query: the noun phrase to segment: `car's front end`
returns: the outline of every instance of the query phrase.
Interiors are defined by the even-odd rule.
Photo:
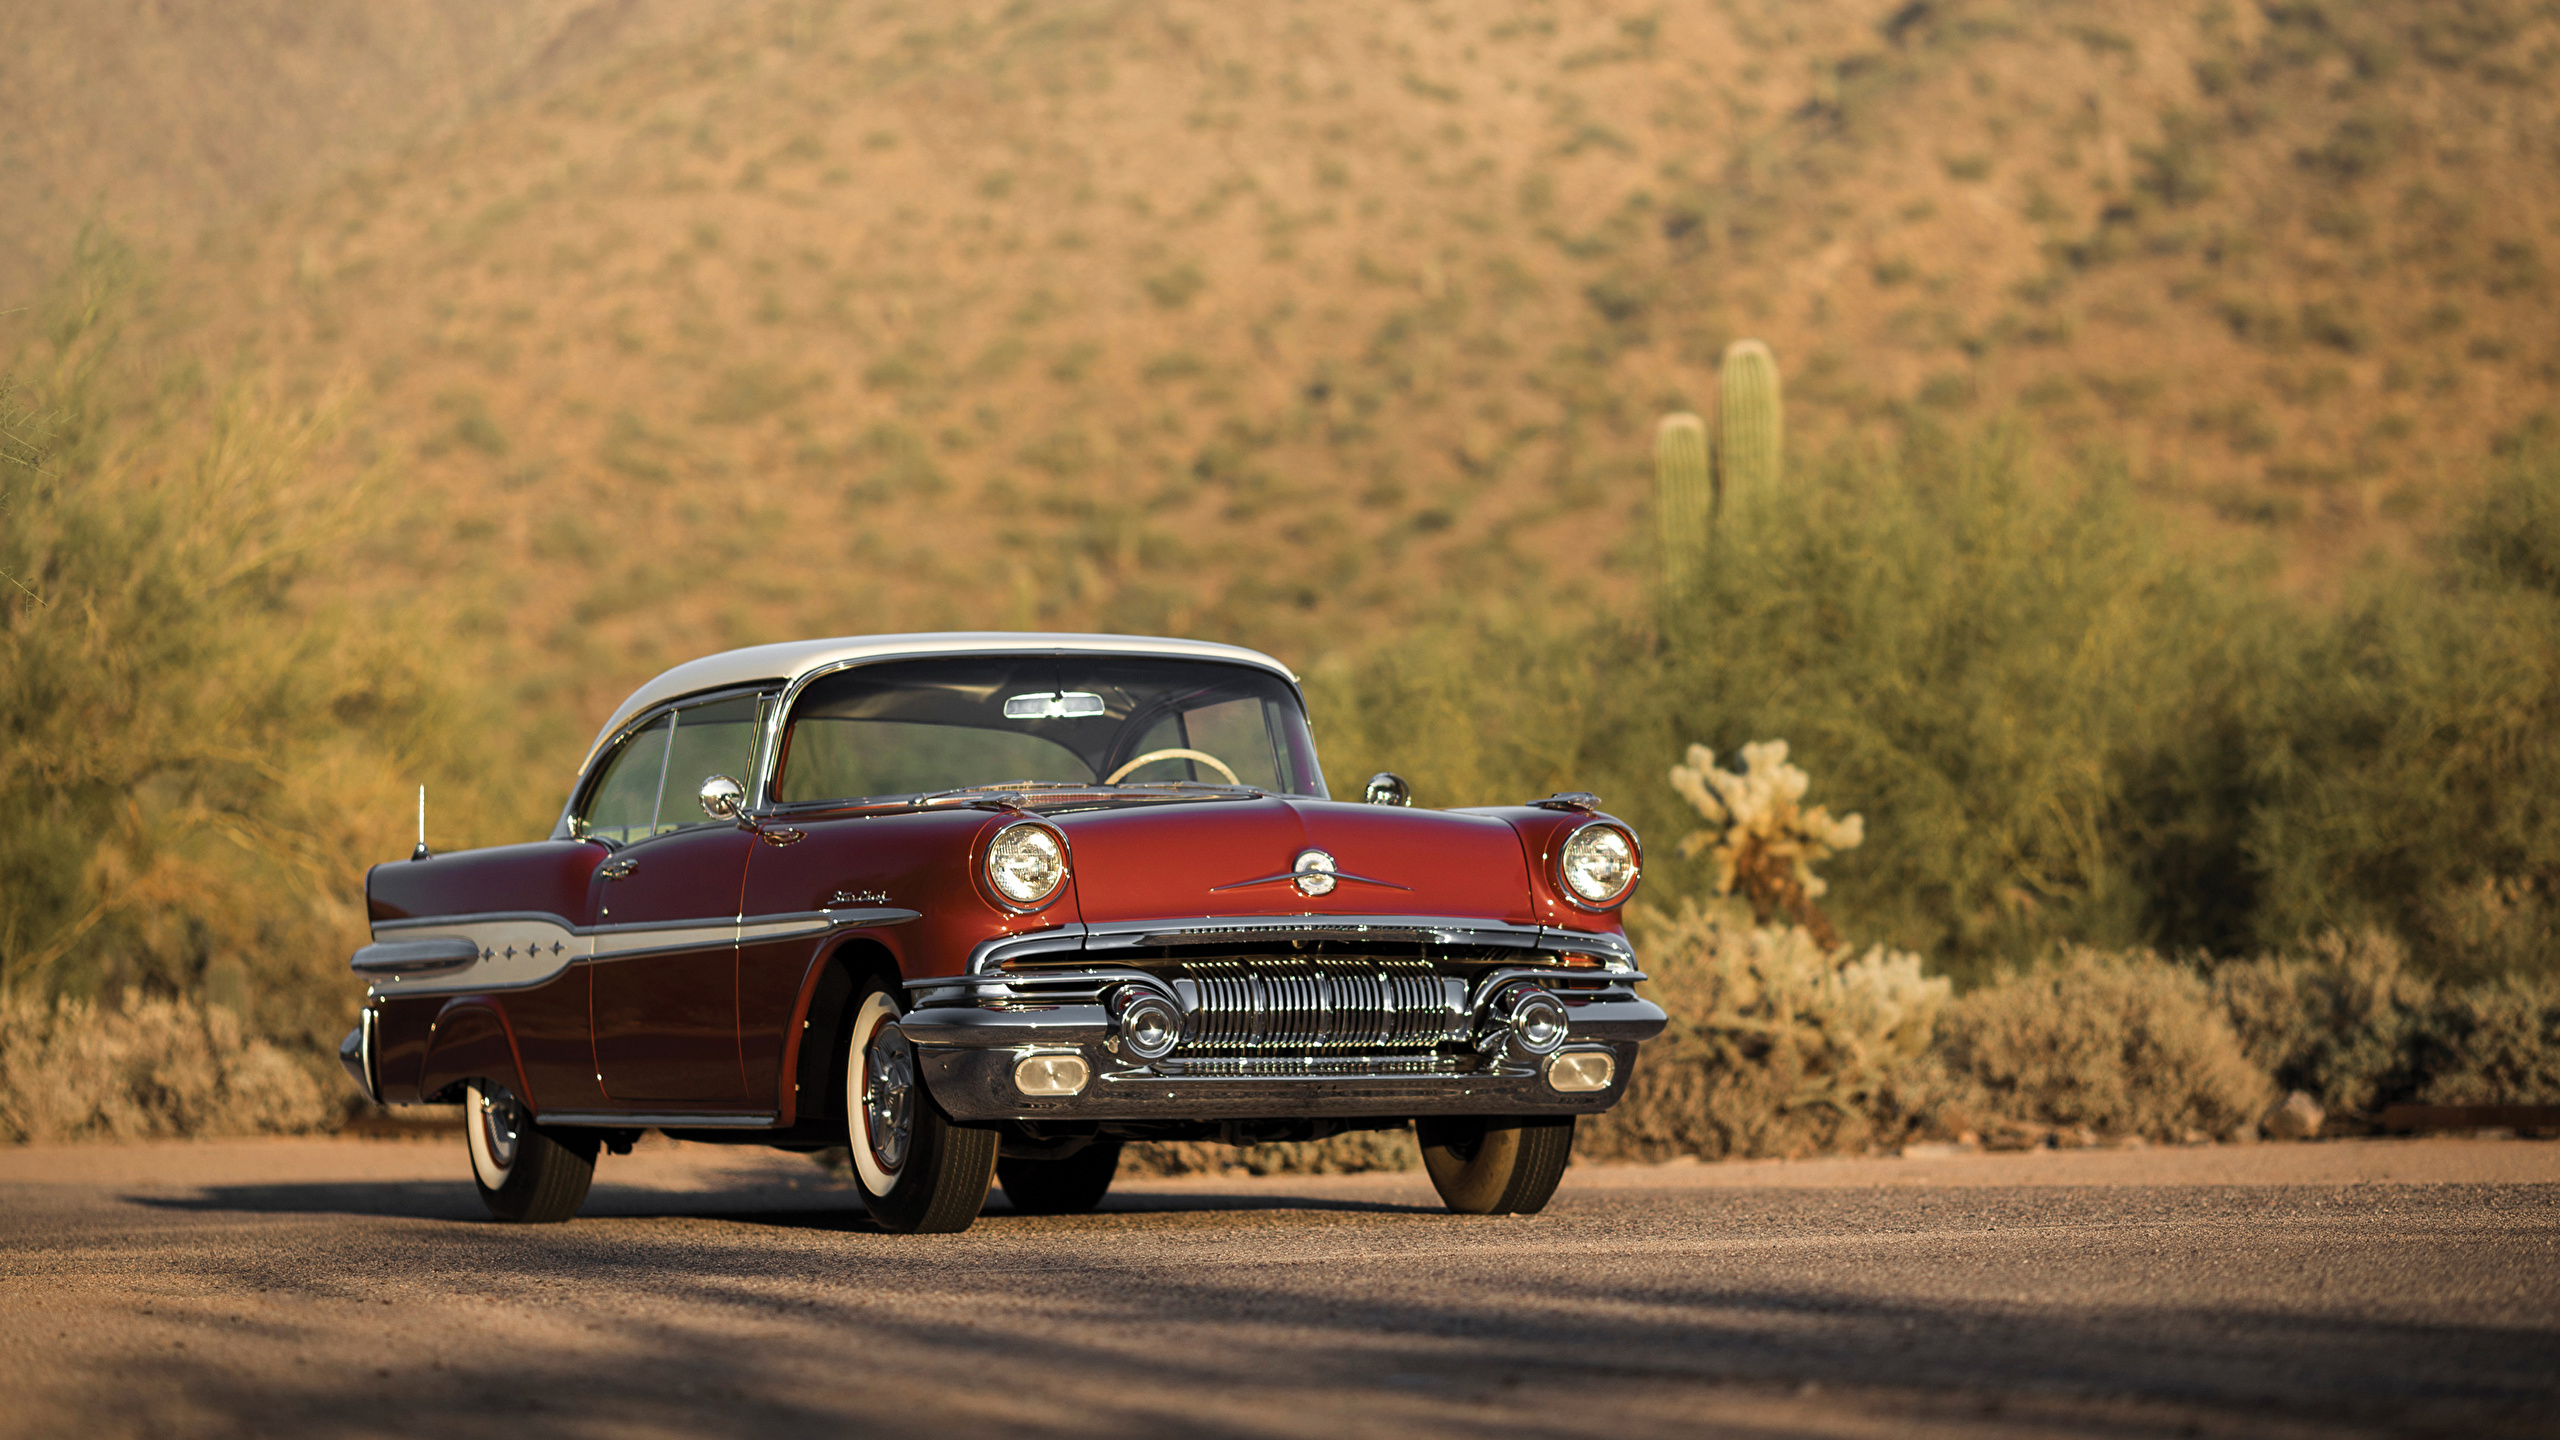
[[[961,973],[910,979],[905,1031],[930,1094],[957,1121],[1103,1127],[1124,1133],[1232,1122],[1318,1122],[1444,1115],[1580,1115],[1606,1110],[1625,1090],[1638,1043],[1662,1029],[1664,1013],[1634,991],[1643,976],[1614,914],[1637,878],[1633,833],[1577,800],[1500,811],[1428,812],[1263,796],[1024,818],[1054,837],[1063,900],[1054,922],[979,944]]]

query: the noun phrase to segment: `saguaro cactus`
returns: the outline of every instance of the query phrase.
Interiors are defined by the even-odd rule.
[[[1665,582],[1676,590],[1694,579],[1708,540],[1714,499],[1706,427],[1699,415],[1683,412],[1664,416],[1657,427],[1657,511]]]
[[[1715,469],[1722,506],[1727,513],[1745,513],[1761,504],[1777,488],[1782,466],[1782,399],[1779,373],[1772,351],[1759,340],[1747,339],[1734,342],[1724,352],[1719,379]]]

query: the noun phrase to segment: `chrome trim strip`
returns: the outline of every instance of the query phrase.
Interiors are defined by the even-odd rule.
[[[498,912],[381,922],[374,930],[411,938],[379,941],[358,951],[350,964],[373,981],[375,997],[526,988],[548,982],[579,961],[602,962],[820,936],[839,930],[903,924],[921,917],[918,911],[893,907],[867,907],[754,916],[577,926],[550,912]],[[388,969],[388,962],[438,957],[428,974]]]
[[[1280,883],[1293,883],[1302,878],[1304,872],[1292,871],[1211,887],[1208,893],[1218,893]],[[1335,870],[1322,872],[1338,882],[1350,882],[1409,892],[1413,887],[1344,871]]]
[[[551,912],[519,911],[500,911],[496,912],[467,912],[453,915],[372,922],[370,928],[378,940],[384,933],[426,928],[451,929],[461,926],[498,921],[523,921],[549,923],[565,930],[576,930],[576,922],[567,917]]]
[[[774,1112],[693,1114],[670,1112],[557,1111],[538,1113],[535,1118],[540,1124],[558,1127],[696,1129],[774,1129],[778,1118]]]
[[[1000,936],[981,943],[972,950],[967,969],[969,975],[985,974],[1006,959],[1018,956],[1085,949],[1091,928],[1079,922],[1037,931]]]
[[[350,960],[351,968],[365,975],[401,975],[452,969],[475,962],[480,957],[480,946],[475,940],[459,936],[439,936],[415,939],[378,942],[359,948]]]
[[[1602,959],[1608,974],[1632,972],[1636,958],[1632,945],[1622,935],[1523,925],[1483,918],[1400,915],[1298,915],[1259,917],[1170,917],[1148,920],[1074,924],[998,937],[974,947],[964,973],[983,976],[1008,958],[1081,949],[1107,964],[1111,952],[1178,944],[1246,943],[1259,940],[1369,940],[1387,943],[1461,945],[1593,955]],[[942,983],[955,983],[955,977],[939,977]]]

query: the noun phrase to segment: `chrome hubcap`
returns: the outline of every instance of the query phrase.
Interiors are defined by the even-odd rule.
[[[884,1021],[875,1029],[864,1052],[864,1116],[868,1146],[881,1170],[894,1172],[902,1165],[910,1142],[915,1071],[912,1048],[894,1022]]]
[[[478,1119],[484,1144],[491,1163],[500,1171],[509,1170],[515,1158],[524,1123],[524,1112],[513,1096],[503,1091],[482,1091],[480,1095],[480,1113]]]

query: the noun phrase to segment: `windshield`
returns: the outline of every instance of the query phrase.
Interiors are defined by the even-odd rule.
[[[855,668],[815,680],[799,696],[786,725],[772,790],[776,803],[885,798],[1026,781],[1084,786],[1200,783],[1321,797],[1325,794],[1298,697],[1285,680],[1256,668],[1201,661],[1112,657],[1024,655],[900,661]]]

